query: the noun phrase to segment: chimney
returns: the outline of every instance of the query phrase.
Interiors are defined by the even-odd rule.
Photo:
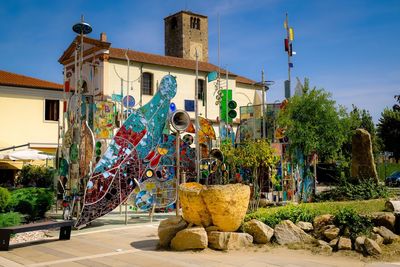
[[[107,36],[105,32],[102,32],[100,35],[100,41],[105,42],[107,41]]]

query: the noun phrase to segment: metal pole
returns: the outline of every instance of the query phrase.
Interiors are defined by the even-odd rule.
[[[196,162],[195,160],[196,166],[195,165],[196,170],[196,181],[199,182],[200,180],[200,171],[199,164],[200,156],[199,137],[199,132],[198,134],[199,129],[198,110],[198,53],[196,48],[196,55],[195,53],[196,59],[196,73],[195,92],[195,124],[196,128],[195,135],[196,157]],[[177,152],[179,151],[178,149]]]
[[[124,114],[123,99],[123,80],[124,79],[120,78],[121,88],[120,87],[121,95],[121,104],[120,102],[121,106],[121,121],[120,126],[121,128],[124,122]]]
[[[141,108],[142,105],[142,98],[143,94],[142,90],[143,86],[143,63],[140,68],[140,101],[139,104]]]
[[[129,49],[128,49],[125,54],[125,56],[127,60],[127,81],[126,98],[126,112],[125,117],[126,115],[125,119],[129,118],[128,117],[128,110],[129,110],[128,106],[129,90],[129,85],[130,81],[129,78],[130,62],[128,55]]]
[[[289,33],[289,29],[290,29],[288,21],[288,13],[286,13],[286,27],[288,44],[288,50],[289,48],[288,55],[288,73],[289,89],[289,94],[290,96],[291,86],[291,73],[290,62],[291,64],[290,55],[290,42],[291,44]]]
[[[262,70],[262,103],[262,132],[263,136],[262,138],[266,139],[265,115],[265,85],[264,74],[264,70]]]
[[[176,134],[176,216],[179,216],[179,195],[178,193],[180,181],[180,152],[180,131],[177,131]]]
[[[225,123],[226,133],[227,134],[228,117],[228,72],[227,68],[225,69],[226,73],[226,89],[225,100],[226,108],[225,113],[226,113],[225,115],[226,119]]]
[[[125,225],[129,224],[128,223],[128,214],[126,213],[128,213],[127,209],[128,205],[127,202],[123,203],[125,204]]]
[[[217,91],[219,95],[221,87],[220,84],[221,79],[220,62],[220,16],[218,12],[218,70],[217,87]],[[221,107],[221,103],[219,100],[219,133],[220,131],[219,137],[220,142],[221,140],[221,130],[222,118]]]

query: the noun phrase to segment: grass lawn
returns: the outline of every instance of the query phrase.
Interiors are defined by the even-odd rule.
[[[323,214],[336,214],[340,210],[346,208],[350,208],[356,211],[357,213],[365,215],[373,212],[384,211],[386,199],[373,199],[375,200],[353,201],[333,202],[303,203],[298,205],[290,204],[286,206],[267,208],[261,208],[254,212],[246,215],[246,220],[254,219],[258,219],[272,226],[277,223],[282,219],[290,219],[296,223],[296,220],[309,221],[311,222],[315,216]]]

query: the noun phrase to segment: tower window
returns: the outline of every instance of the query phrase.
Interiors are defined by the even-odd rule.
[[[198,79],[198,99],[204,101],[204,84],[205,84],[203,79]]]
[[[48,121],[58,121],[59,119],[59,100],[53,100],[45,99],[45,120]]]
[[[142,82],[141,86],[142,94],[147,95],[152,95],[153,93],[153,74],[148,72],[144,72],[142,75]]]
[[[195,17],[191,17],[190,20],[190,28],[195,29],[201,30],[200,29],[200,19]]]
[[[176,17],[173,17],[171,20],[170,24],[170,28],[173,30],[177,28],[178,26],[178,22]]]

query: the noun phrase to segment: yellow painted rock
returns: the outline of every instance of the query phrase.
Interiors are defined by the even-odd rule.
[[[208,211],[211,215],[213,225],[217,226],[222,232],[234,232],[240,227],[248,208],[250,194],[250,190],[249,186],[241,184],[230,184],[226,185],[218,185],[208,186],[206,190],[202,190],[201,194]]]
[[[180,202],[182,209],[182,217],[188,222],[196,225],[206,227],[212,224],[211,216],[207,209],[200,193],[200,192],[206,187],[198,183],[184,183],[179,186],[179,194]]]
[[[246,213],[248,207],[250,195],[250,190],[249,186],[240,184],[216,185],[206,186],[196,183],[186,183],[180,185],[179,190],[180,203],[182,207],[183,217],[187,222],[206,227],[213,225],[217,226],[219,230],[225,232],[236,231],[240,226]]]

